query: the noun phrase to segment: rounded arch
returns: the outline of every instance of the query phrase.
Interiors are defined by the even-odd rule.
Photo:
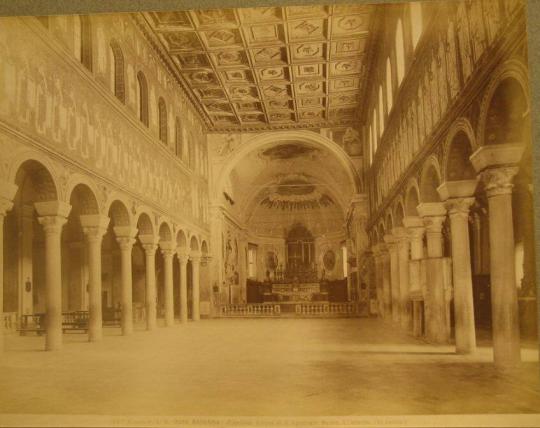
[[[100,212],[99,205],[96,197],[94,192],[86,183],[80,183],[75,185],[72,189],[69,194],[69,203],[73,208],[72,212],[76,211],[80,214],[86,215],[87,214],[99,214]]]
[[[398,86],[400,85],[404,77],[405,73],[405,51],[404,40],[403,27],[401,19],[398,19],[396,26],[395,39],[396,65]]]
[[[145,126],[149,127],[149,119],[148,96],[148,86],[146,78],[142,71],[138,71],[137,76],[137,80],[138,88],[137,95],[138,113],[139,119]]]
[[[445,139],[443,153],[443,161],[441,175],[442,181],[453,181],[463,179],[475,178],[474,168],[470,162],[469,158],[475,150],[479,147],[476,140],[473,128],[468,119],[462,117],[456,120],[451,127]],[[465,178],[455,178],[460,176]]]
[[[481,104],[477,132],[478,137],[477,140],[479,145],[486,145],[488,137],[486,130],[488,126],[490,109],[493,99],[503,82],[509,79],[517,84],[521,89],[524,99],[524,107],[527,114],[530,112],[530,96],[529,79],[527,65],[518,59],[511,59],[502,64],[492,73],[490,82],[486,88]]]
[[[70,176],[66,189],[66,201],[70,201],[72,197],[75,190],[78,189],[78,192],[84,191],[86,198],[91,196],[86,192],[90,193],[93,199],[92,203],[95,203],[98,211],[94,213],[99,215],[103,210],[103,199],[100,203],[98,196],[99,195],[97,186],[96,185],[91,178],[77,173]],[[87,201],[88,203],[91,201]]]
[[[394,227],[402,227],[403,225],[403,220],[405,216],[405,211],[403,201],[401,197],[400,196],[396,202],[395,201],[394,208]]]
[[[177,246],[178,248],[187,249],[187,236],[185,232],[181,229],[177,231],[176,238]]]
[[[159,238],[161,242],[167,242],[172,241],[172,230],[168,222],[164,221],[160,224],[159,229]]]
[[[439,163],[435,156],[430,156],[426,161],[423,166],[420,178],[420,202],[440,202],[440,198],[437,189],[441,183],[441,175]]]
[[[192,235],[190,239],[190,250],[193,251],[199,251],[199,242],[196,236],[194,235]]]
[[[299,131],[289,131],[266,133],[254,137],[242,144],[230,154],[225,166],[221,171],[216,178],[215,197],[219,196],[231,172],[240,161],[247,155],[268,145],[283,142],[295,141],[320,148],[334,155],[339,162],[344,168],[349,178],[352,188],[355,193],[360,193],[362,187],[360,178],[350,158],[343,148],[329,139],[312,131],[301,130]]]
[[[21,180],[23,176],[28,176],[36,187],[37,195],[37,200],[45,201],[52,200],[57,200],[61,199],[60,188],[54,167],[50,161],[45,157],[33,152],[24,151],[12,160],[8,174],[8,181],[17,184],[21,190]]]
[[[386,225],[385,230],[389,232],[394,228],[394,224],[393,215],[391,210],[388,210],[387,214],[386,215]]]
[[[384,222],[383,223],[382,219],[378,226],[378,234],[380,241],[380,242],[384,242],[384,237],[386,233]]]
[[[123,103],[125,103],[125,81],[124,68],[125,70],[124,61],[124,56],[121,48],[118,42],[114,39],[110,40],[111,62],[111,85],[114,93],[117,98]]]
[[[203,255],[207,255],[208,253],[208,245],[206,240],[203,240],[201,244],[201,251]]]
[[[411,178],[408,184],[405,196],[405,205],[404,203],[405,211],[405,216],[417,216],[418,214],[416,209],[420,202],[420,191],[416,178]]]
[[[158,100],[158,116],[159,138],[163,143],[168,144],[168,126],[167,107],[164,98],[160,96]]]
[[[108,214],[111,220],[110,224],[113,226],[131,226],[131,220],[128,208],[121,200],[115,199],[110,203],[108,210]]]
[[[147,213],[146,212],[142,212],[138,214],[138,216],[136,224],[137,225],[138,233],[142,235],[154,235],[154,228],[151,220],[151,216]]]

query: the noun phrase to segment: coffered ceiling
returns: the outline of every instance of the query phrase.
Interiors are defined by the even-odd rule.
[[[327,6],[322,5],[159,12],[149,12],[142,15],[146,28],[174,65],[175,71],[208,123],[209,129],[215,131],[308,127],[350,126],[354,124],[366,72],[366,47],[374,5],[341,5]]]

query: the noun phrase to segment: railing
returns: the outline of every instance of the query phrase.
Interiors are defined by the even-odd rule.
[[[77,330],[85,332],[88,330],[89,316],[89,311],[73,311],[71,312],[66,312],[62,313],[62,327],[64,332],[69,331]]]
[[[18,323],[17,314],[16,312],[6,312],[8,313],[3,313],[3,320],[2,320],[4,327],[4,331],[7,333],[12,333],[16,331]]]
[[[315,303],[308,303],[284,304],[283,311],[280,304],[246,304],[226,305],[220,306],[219,316],[222,317],[280,317],[355,317],[368,315],[367,306],[356,302],[330,303]]]
[[[244,317],[269,316],[280,316],[280,305],[268,304],[238,304],[236,305],[227,305],[221,306],[220,312],[220,316],[227,317],[239,317],[246,316]]]
[[[296,315],[305,316],[319,316],[323,317],[328,316],[330,317],[335,316],[357,316],[361,315],[360,305],[358,303],[346,302],[342,303],[317,303],[297,304],[295,307],[295,311]]]

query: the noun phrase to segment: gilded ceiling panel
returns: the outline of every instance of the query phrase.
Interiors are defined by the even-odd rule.
[[[311,126],[319,127],[348,126],[354,125],[363,82],[366,77],[366,48],[373,11],[373,5],[323,5],[158,12],[145,13],[141,16],[151,35],[159,40],[163,53],[171,58],[178,75],[205,115],[212,131],[232,130],[264,129]]]

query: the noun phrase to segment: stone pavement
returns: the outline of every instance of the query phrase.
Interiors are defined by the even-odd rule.
[[[0,413],[100,414],[111,415],[223,415],[276,416],[365,415],[483,413],[540,413],[538,350],[533,347],[522,349],[522,365],[511,373],[499,373],[492,364],[492,349],[481,341],[478,351],[474,356],[455,355],[453,346],[434,346],[401,333],[394,327],[375,319],[224,319],[210,320],[158,329],[152,332],[136,331],[131,337],[121,337],[117,329],[107,329],[102,343],[88,343],[85,334],[64,335],[64,349],[58,352],[43,352],[43,338],[8,336],[5,353],[0,357]]]

